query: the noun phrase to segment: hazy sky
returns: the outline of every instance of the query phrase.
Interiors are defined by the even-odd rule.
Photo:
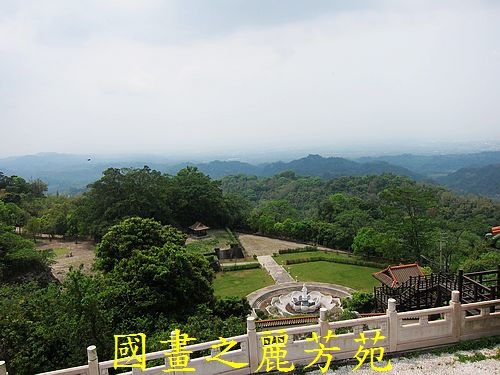
[[[90,1],[46,0],[42,1],[0,0],[0,156],[24,154],[48,151],[83,153],[145,152],[152,153],[190,153],[260,149],[329,148],[357,144],[500,139],[500,1],[419,1],[171,0],[98,0]]]

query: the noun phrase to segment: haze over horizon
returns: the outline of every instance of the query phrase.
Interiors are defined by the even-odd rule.
[[[48,152],[86,154],[147,153],[182,157],[235,156],[253,153],[290,154],[357,155],[409,151],[444,152],[460,151],[467,144],[470,150],[500,149],[500,115],[498,109],[500,94],[500,3],[492,1],[384,1],[334,2],[279,1],[125,0],[93,0],[70,3],[60,0],[42,2],[6,0],[0,3],[0,157]]]

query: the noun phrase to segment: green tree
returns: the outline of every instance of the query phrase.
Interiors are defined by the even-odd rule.
[[[161,315],[178,319],[191,312],[200,304],[211,302],[214,298],[212,286],[213,272],[207,260],[202,255],[188,252],[183,246],[186,238],[184,234],[169,226],[163,226],[154,220],[135,217],[124,220],[110,229],[96,249],[96,266],[106,272],[106,279],[110,285],[107,298],[113,306],[127,306],[127,311],[120,314],[132,319],[147,310],[149,315],[157,318]],[[150,320],[148,324],[154,324]]]
[[[75,209],[75,200],[76,199],[58,196],[49,196],[44,201],[44,206],[40,212],[41,230],[44,233],[49,234],[52,238],[56,235],[65,235],[69,228],[69,219],[74,211]]]
[[[14,281],[21,277],[28,278],[26,274],[30,274],[33,279],[40,279],[46,282],[50,273],[49,264],[50,266],[50,259],[49,254],[35,250],[33,242],[23,238],[19,235],[14,233],[13,228],[0,223],[0,281]]]
[[[496,269],[500,262],[500,252],[495,250],[487,252],[473,258],[473,257],[467,259],[461,264],[461,268],[466,272],[474,272],[492,270]]]
[[[375,311],[375,299],[373,293],[361,292],[354,292],[351,299],[344,300],[344,306],[347,310],[356,311],[360,313],[369,313]]]
[[[420,255],[425,253],[426,249],[429,248],[432,239],[433,221],[437,207],[437,201],[436,196],[431,189],[424,186],[419,186],[415,184],[408,183],[399,187],[386,189],[380,195],[383,202],[384,221],[387,228],[387,232],[392,233],[394,237],[400,238],[404,244],[404,253],[400,255],[403,259],[411,261],[420,261]]]
[[[45,182],[40,179],[37,179],[33,180],[28,183],[30,191],[29,194],[30,194],[32,198],[40,198],[45,196],[43,195],[47,192],[48,186]]]
[[[170,226],[164,226],[160,223],[152,219],[146,219],[138,217],[133,217],[124,220],[110,228],[96,248],[96,267],[104,271],[109,272],[123,259],[131,257],[134,250],[146,250],[154,246],[159,247],[169,244],[180,246],[184,245],[186,239],[186,235]]]
[[[223,196],[223,220],[222,224],[226,227],[235,228],[244,228],[246,225],[246,220],[252,208],[251,204],[248,200],[237,194],[231,193]]]
[[[137,216],[147,218],[152,218],[166,224],[173,223],[170,204],[172,199],[169,194],[170,178],[146,166],[141,169],[124,169],[110,168],[104,171],[101,179],[89,185],[89,189],[79,203],[78,215],[86,231],[100,239],[110,226],[127,217]]]
[[[40,218],[34,217],[30,217],[27,222],[26,226],[26,230],[31,234],[33,238],[33,242],[36,242],[36,236],[40,234],[42,230],[42,223]]]
[[[190,225],[197,221],[201,221],[210,226],[217,226],[225,223],[225,205],[219,181],[212,181],[209,176],[205,175],[196,168],[188,166],[187,168],[181,169],[173,179],[170,191],[171,194],[173,214],[177,223],[185,227]]]
[[[157,318],[163,316],[176,320],[181,320],[194,311],[197,305],[212,302],[214,297],[212,288],[213,272],[206,258],[198,254],[187,252],[185,248],[172,244],[168,244],[161,247],[152,247],[142,250],[135,250],[131,257],[122,259],[114,268],[107,278],[116,285],[114,296],[109,297],[116,305],[127,306],[127,311],[122,311],[122,315],[132,318],[140,316],[146,310],[149,316]],[[148,323],[155,325],[154,321]]]
[[[379,234],[376,230],[370,227],[361,227],[358,231],[353,241],[352,247],[354,254],[362,256],[381,256],[381,249],[382,247],[380,239]]]
[[[299,218],[299,213],[287,200],[271,200],[269,201],[263,201],[255,208],[251,212],[248,219],[249,224],[252,229],[257,230],[261,232],[270,234],[274,233],[274,225],[279,222],[283,222],[287,219],[295,220]]]
[[[5,203],[0,200],[0,222],[8,225],[21,227],[25,224],[28,219],[28,213],[22,209],[14,203]]]
[[[329,222],[334,222],[337,216],[346,211],[356,208],[360,207],[362,202],[359,198],[342,193],[336,193],[330,196],[326,200],[321,203],[318,212],[318,219]]]

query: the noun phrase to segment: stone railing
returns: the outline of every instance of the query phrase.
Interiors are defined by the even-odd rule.
[[[340,347],[333,354],[335,360],[353,358],[361,344],[355,341],[363,333],[366,338],[373,338],[377,332],[384,337],[377,342],[378,347],[383,347],[386,354],[425,348],[488,336],[500,335],[500,299],[466,304],[460,304],[459,291],[453,291],[449,306],[398,313],[395,308],[395,300],[391,299],[385,315],[375,316],[342,321],[330,322],[326,321],[326,309],[321,309],[317,324],[278,329],[273,331],[257,332],[254,317],[247,318],[247,334],[228,338],[227,341],[236,341],[235,350],[231,350],[219,357],[226,361],[244,363],[244,367],[237,369],[215,360],[207,361],[211,356],[216,355],[217,351],[211,347],[222,342],[218,340],[186,346],[183,349],[193,352],[189,365],[196,373],[206,375],[218,374],[231,375],[249,374],[266,371],[265,367],[257,370],[263,361],[265,338],[271,335],[286,335],[286,346],[281,347],[286,351],[285,360],[296,365],[312,363],[317,354],[318,343],[308,338],[315,333],[325,343],[324,339],[330,331],[337,334],[328,341],[328,346]],[[114,360],[98,362],[95,345],[87,348],[88,364],[82,366],[43,373],[47,375],[108,375],[108,369],[113,368]],[[168,364],[166,355],[170,350],[145,354],[146,363],[153,360],[161,360],[165,365],[148,367],[144,370],[135,367],[125,374],[164,374]],[[0,362],[0,375],[6,375],[5,362]]]
[[[267,329],[276,327],[296,325],[309,324],[313,324],[318,322],[318,317],[313,315],[307,315],[303,316],[300,316],[284,318],[273,319],[263,320],[259,320],[255,321],[257,329]]]

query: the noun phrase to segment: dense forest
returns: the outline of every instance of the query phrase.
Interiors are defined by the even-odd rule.
[[[252,203],[253,209],[249,212],[246,223],[249,229],[266,234],[306,241],[315,244],[348,250],[360,255],[376,257],[397,261],[426,263],[435,269],[446,266],[452,271],[462,267],[467,271],[493,267],[500,261],[500,253],[493,251],[484,238],[489,229],[500,222],[500,205],[488,198],[473,196],[461,196],[433,184],[416,183],[408,178],[389,174],[354,177],[344,177],[328,180],[298,176],[292,172],[286,172],[269,178],[259,178],[241,175],[222,179],[222,188],[227,193],[239,194]]]
[[[106,170],[101,179],[92,184],[83,196],[71,198],[43,195],[46,186],[41,181],[27,182],[19,177],[0,175],[0,357],[7,362],[9,374],[28,374],[86,363],[85,346],[97,344],[101,358],[113,358],[113,333],[144,332],[148,333],[148,350],[162,350],[160,342],[174,329],[179,328],[200,340],[212,339],[221,335],[228,337],[243,332],[249,308],[246,300],[231,298],[215,299],[212,288],[213,270],[204,256],[188,252],[184,246],[186,235],[177,229],[191,224],[200,217],[210,225],[219,226],[233,225],[239,200],[223,195],[218,183],[192,168],[183,169],[173,178],[145,167],[141,169]],[[92,235],[97,242],[95,267],[90,276],[78,269],[72,270],[61,284],[49,276],[53,253],[36,251],[33,240],[41,232],[75,238]],[[24,238],[13,232],[16,225],[27,229],[28,237]]]
[[[500,263],[500,252],[483,237],[493,225],[500,225],[500,205],[487,198],[457,195],[442,187],[390,174],[323,179],[316,177],[304,177],[289,171],[267,177],[240,175],[213,180],[195,167],[183,168],[174,177],[143,166],[143,168],[110,168],[81,195],[73,197],[46,194],[47,185],[41,180],[28,181],[16,176],[0,175],[0,358],[7,361],[10,374],[26,374],[85,363],[84,346],[97,344],[102,358],[112,358],[112,336],[118,332],[147,332],[152,344],[147,350],[160,350],[159,341],[175,327],[204,340],[243,332],[248,306],[245,300],[214,298],[212,284],[214,274],[206,258],[188,251],[184,245],[186,227],[199,220],[211,226],[254,232],[347,250],[366,257],[383,258],[395,263],[417,261],[434,269],[454,271],[460,268],[470,271],[490,269]],[[54,253],[36,250],[34,241],[40,233],[76,240],[89,236],[96,241],[96,260],[92,274],[88,275],[77,269],[71,271],[61,283],[51,277],[50,268]],[[24,237],[15,233],[15,227],[24,227]]]

